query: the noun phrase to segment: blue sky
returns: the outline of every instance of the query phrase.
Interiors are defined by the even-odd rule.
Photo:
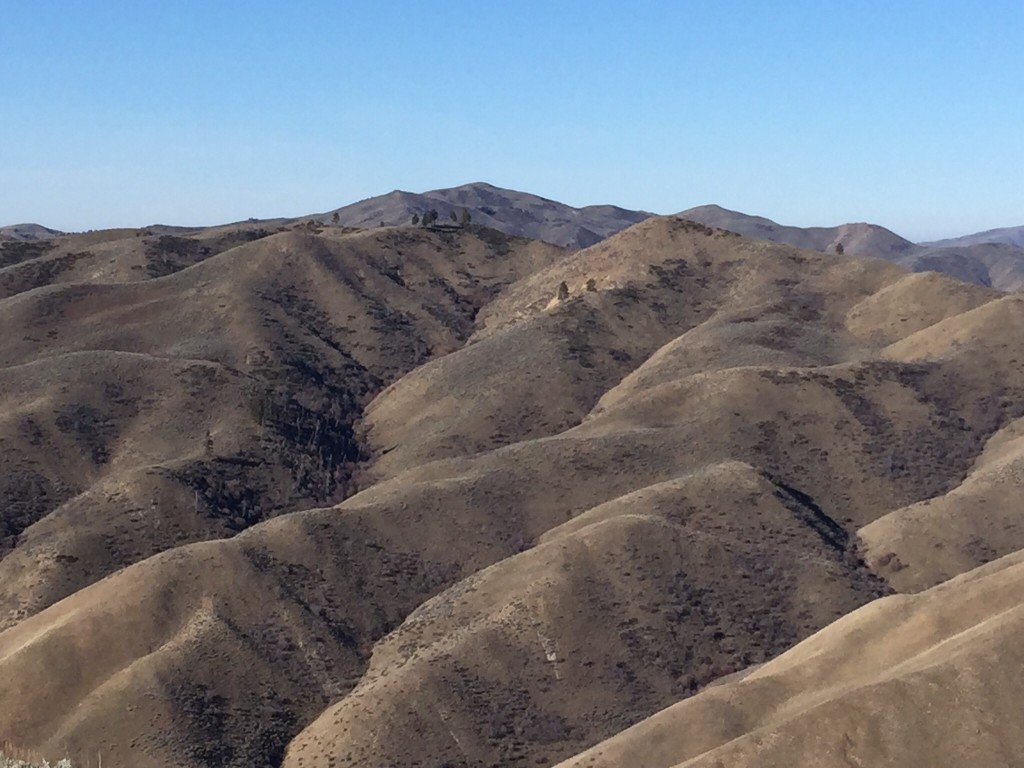
[[[916,240],[1024,223],[1024,1],[988,0],[983,3],[904,0],[654,1],[377,3],[152,0],[0,0],[0,223],[35,221],[66,230],[155,223],[198,224],[322,211],[397,188],[418,191],[482,180],[579,205],[609,202],[666,214],[710,202],[800,226],[871,220]]]

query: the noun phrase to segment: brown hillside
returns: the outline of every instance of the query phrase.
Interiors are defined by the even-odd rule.
[[[1021,729],[1012,714],[1019,708],[1019,681],[1006,671],[1024,662],[1018,636],[1024,627],[1021,599],[1024,568],[1018,553],[913,597],[888,597],[860,609],[738,681],[725,683],[668,709],[562,764],[557,768],[598,768],[627,765],[642,768],[811,765],[844,768],[852,765],[893,766],[969,765],[987,768],[1015,765],[1024,747]]]
[[[102,754],[106,765],[468,766],[552,764],[614,737],[627,755],[648,759],[624,729],[662,710],[712,700],[717,679],[768,662],[737,685],[766,680],[689,752],[659,751],[670,766],[754,734],[763,718],[788,724],[786,702],[843,684],[844,656],[898,671],[902,615],[851,635],[884,637],[876,650],[841,640],[847,627],[900,606],[920,606],[923,627],[942,598],[877,598],[903,586],[877,554],[900,540],[870,529],[1013,458],[1024,393],[1024,364],[1008,331],[1018,306],[998,293],[935,275],[914,277],[888,263],[801,251],[670,218],[649,220],[589,249],[569,254],[525,241],[400,229],[361,233],[289,231],[239,246],[165,277],[131,284],[47,286],[0,301],[0,316],[19,331],[0,347],[14,412],[31,415],[43,437],[30,452],[12,420],[3,436],[51,484],[61,461],[81,474],[67,497],[21,506],[29,523],[0,563],[11,575],[9,628],[0,634],[0,737],[44,753]],[[57,377],[41,370],[100,352],[116,361],[151,360],[154,402],[116,408],[102,397],[103,376],[63,374],[75,385],[36,402],[30,392]],[[206,475],[221,465],[244,468],[215,485],[214,500],[257,487],[256,513],[218,531],[186,522],[209,517],[204,485],[197,511],[194,482],[171,484],[146,469],[180,472],[180,461]],[[183,533],[158,540],[101,522],[157,493],[156,516]],[[71,546],[83,521],[99,521],[96,541],[136,542],[135,554],[107,560]],[[103,415],[64,433],[52,411],[84,401]],[[203,388],[188,394],[160,366],[209,368]],[[776,655],[826,627],[810,641],[837,637],[835,650]],[[323,435],[344,439],[346,461],[323,468]],[[936,515],[934,535],[958,547],[960,532]],[[107,459],[89,458],[82,435],[101,434]],[[125,496],[101,514],[88,500],[119,489]],[[999,554],[994,548],[955,561],[960,570]],[[173,399],[209,406],[155,415]],[[254,380],[270,400],[259,407],[244,399]],[[160,417],[181,425],[180,445],[169,440]]]
[[[363,403],[380,387],[431,356],[453,350],[472,330],[476,309],[506,283],[559,255],[556,248],[523,241],[392,230],[351,235],[330,229],[320,235],[297,230],[250,242],[165,277],[141,282],[54,285],[21,293],[0,303],[4,327],[24,329],[0,339],[2,476],[6,506],[0,525],[0,627],[43,607],[121,566],[179,544],[229,535],[276,514],[345,497],[353,491],[352,468],[362,453],[352,432]]]
[[[601,505],[546,534],[537,546],[470,577],[414,611],[399,628],[375,647],[370,666],[357,687],[302,733],[289,749],[288,766],[367,765],[416,766],[426,754],[440,763],[521,765],[551,762],[631,723],[637,712],[686,696],[716,677],[776,655],[796,640],[883,591],[882,585],[842,558],[842,547],[806,524],[795,501],[748,465],[726,464],[645,488]]]

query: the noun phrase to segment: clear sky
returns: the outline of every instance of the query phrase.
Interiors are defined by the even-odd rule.
[[[398,188],[416,192],[480,180],[580,205],[606,202],[668,214],[709,202],[799,226],[871,220],[918,240],[1024,223],[1024,0],[758,0],[441,2],[437,3],[232,0],[0,0],[0,223],[32,221],[67,230],[157,223],[204,224],[254,217],[291,216],[325,210]]]

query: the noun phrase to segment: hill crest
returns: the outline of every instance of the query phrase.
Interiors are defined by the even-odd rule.
[[[468,212],[474,225],[482,225],[511,235],[536,239],[564,247],[581,248],[590,246],[610,235],[651,216],[648,212],[628,210],[611,205],[595,205],[578,208],[533,194],[501,188],[484,182],[475,182],[459,186],[416,193],[398,190],[313,216],[316,221],[356,227],[396,226],[409,224],[415,216],[419,217],[432,210],[437,212],[439,222],[461,222],[463,208]]]

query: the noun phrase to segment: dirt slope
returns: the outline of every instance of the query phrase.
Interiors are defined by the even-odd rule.
[[[416,765],[426,756],[441,763],[523,765],[550,762],[632,722],[636,712],[675,701],[717,677],[772,657],[829,620],[885,590],[883,586],[842,556],[842,546],[805,523],[795,501],[749,465],[724,464],[618,497],[544,534],[539,545],[480,572],[419,607],[397,630],[376,645],[368,670],[354,690],[307,728],[291,746],[286,765]]]

